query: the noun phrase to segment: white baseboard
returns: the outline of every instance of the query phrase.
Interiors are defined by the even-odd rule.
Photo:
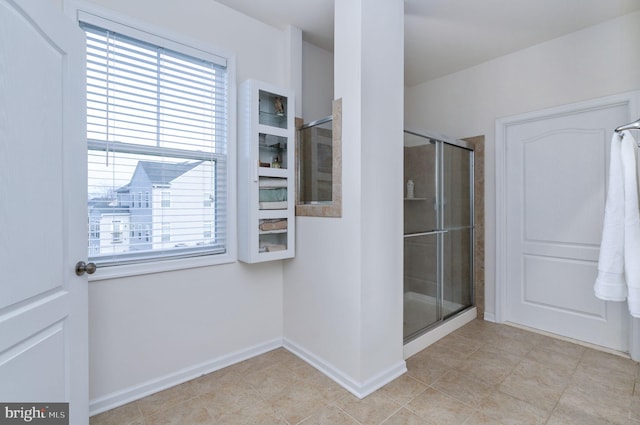
[[[240,362],[283,346],[282,339],[279,338],[260,344],[190,367],[178,371],[153,380],[112,393],[90,401],[90,417],[103,412],[120,406],[166,389],[183,383],[209,373]]]
[[[284,347],[309,364],[314,367],[355,396],[361,399],[374,392],[378,389],[402,375],[407,371],[405,362],[401,361],[375,376],[364,382],[359,382],[342,372],[337,368],[306,350],[288,339],[284,339]]]
[[[630,317],[630,326],[631,328],[629,346],[629,352],[631,359],[637,362],[640,362],[640,318]]]
[[[474,307],[454,317],[429,331],[425,334],[415,339],[404,345],[404,359],[411,357],[452,332],[472,321],[477,317],[477,308]]]
[[[490,322],[497,323],[495,314],[494,313],[490,313],[486,312],[485,311],[483,319]]]

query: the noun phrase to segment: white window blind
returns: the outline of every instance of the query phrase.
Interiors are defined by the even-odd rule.
[[[87,35],[87,106],[89,258],[100,266],[105,266],[177,257],[219,254],[227,251],[227,141],[228,95],[226,67],[92,25],[80,22]],[[118,218],[118,231],[113,228],[115,214]],[[211,234],[203,234],[203,227],[211,228]],[[211,198],[211,203],[203,203],[203,198]]]

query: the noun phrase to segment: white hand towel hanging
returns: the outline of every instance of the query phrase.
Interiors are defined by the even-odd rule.
[[[630,313],[635,317],[640,317],[640,216],[638,200],[636,166],[636,143],[631,134],[625,131],[621,134],[614,134],[611,143],[609,182],[606,202],[602,241],[598,266],[598,274],[594,288],[596,297],[609,301],[628,301]]]

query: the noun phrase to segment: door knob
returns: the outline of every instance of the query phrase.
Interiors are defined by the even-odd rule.
[[[75,269],[75,271],[78,276],[82,276],[85,272],[89,274],[93,274],[96,270],[96,266],[94,262],[85,263],[84,261],[80,261],[76,264]]]

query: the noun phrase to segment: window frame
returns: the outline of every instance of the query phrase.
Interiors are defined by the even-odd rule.
[[[235,54],[181,34],[172,33],[156,26],[114,12],[83,1],[66,0],[65,9],[77,23],[83,22],[109,29],[124,35],[189,55],[212,61],[225,60],[227,69],[228,98],[227,113],[227,157],[226,166],[227,194],[226,207],[227,211],[226,222],[226,251],[222,253],[212,253],[199,256],[178,258],[156,258],[137,263],[112,265],[108,267],[98,268],[97,272],[89,276],[89,280],[93,281],[208,266],[231,263],[237,261],[236,178],[236,132],[237,124],[236,111],[237,107],[236,82],[236,61]],[[89,143],[85,148],[89,150]]]

